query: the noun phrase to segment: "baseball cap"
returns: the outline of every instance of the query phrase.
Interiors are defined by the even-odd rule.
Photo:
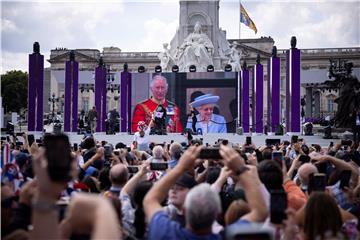
[[[189,173],[184,173],[184,174],[180,176],[177,180],[175,184],[190,189],[195,186],[197,185],[197,183],[192,175],[188,174]]]

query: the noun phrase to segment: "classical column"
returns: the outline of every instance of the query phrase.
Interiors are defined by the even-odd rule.
[[[274,45],[273,53],[272,57],[268,61],[268,81],[267,107],[268,114],[267,115],[267,124],[269,128],[268,131],[273,133],[276,132],[277,128],[280,124],[281,109],[280,98],[280,58],[275,55],[277,50]]]
[[[250,131],[250,102],[249,83],[250,85],[249,78],[249,70],[247,69],[245,63],[241,71],[241,75],[242,101],[242,125],[244,133],[249,133]]]
[[[253,121],[253,125],[255,129],[255,132],[260,134],[263,133],[263,90],[264,86],[263,77],[263,66],[260,62],[260,57],[258,54],[257,63],[254,67],[253,75],[254,73],[253,80],[254,84],[253,85],[253,110],[254,114]]]
[[[312,110],[312,103],[313,91],[312,87],[306,87],[306,97],[305,102],[306,100],[305,113],[305,117],[309,118],[313,117]]]
[[[97,122],[97,126],[96,131],[99,132],[105,132],[106,130],[105,124],[106,114],[106,80],[107,70],[105,66],[104,65],[102,58],[100,58],[99,66],[95,68],[95,102],[96,110],[98,115]]]
[[[286,77],[286,129],[288,133],[293,134],[291,133],[297,134],[301,132],[300,111],[301,113],[300,100],[300,50],[296,48],[296,38],[292,36],[291,43],[291,49],[286,51],[286,68],[287,72]]]
[[[29,55],[29,70],[28,93],[28,131],[38,131],[43,132],[43,92],[44,70],[44,56],[40,54],[40,46],[38,42],[35,42],[33,46],[33,53]]]
[[[65,91],[64,98],[65,96],[64,103],[64,132],[77,132],[78,118],[78,76],[79,64],[75,60],[75,54],[73,50],[70,53],[70,61],[66,61],[65,72]]]

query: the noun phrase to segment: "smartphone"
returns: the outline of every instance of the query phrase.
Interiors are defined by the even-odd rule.
[[[35,138],[33,134],[29,134],[27,137],[28,137],[28,143],[30,147],[31,147],[33,143],[35,140]]]
[[[137,166],[128,166],[127,168],[129,173],[137,173],[139,170]]]
[[[219,152],[219,148],[202,148],[200,152],[199,157],[201,159],[222,159],[222,157]]]
[[[341,145],[347,146],[351,146],[352,142],[351,140],[342,140],[341,143]]]
[[[16,146],[22,146],[24,144],[22,142],[18,141],[16,142]]]
[[[15,134],[17,135],[15,136],[23,136],[24,134],[24,132],[20,132]]]
[[[251,136],[247,136],[246,139],[246,145],[251,145],[252,144],[252,140]]]
[[[66,182],[72,179],[70,173],[72,160],[71,151],[71,147],[68,136],[64,134],[57,134],[55,135],[45,135],[44,139],[45,153],[46,158],[48,162],[48,167],[47,165],[49,175],[51,180],[55,182]]]
[[[296,135],[292,135],[291,140],[291,144],[297,143],[298,141],[298,136]]]
[[[310,175],[309,178],[308,192],[309,194],[313,191],[325,191],[326,185],[326,175],[323,173],[317,173]]]
[[[299,160],[302,164],[310,162],[310,157],[306,155],[300,155]]]
[[[150,170],[156,170],[163,171],[167,169],[168,169],[168,164],[166,163],[150,163]]]
[[[279,162],[283,161],[283,152],[281,151],[273,151],[272,154],[272,160],[275,160]]]
[[[285,212],[287,208],[287,195],[285,191],[279,190],[274,190],[269,193],[271,193],[270,206],[270,219],[271,223],[278,224],[282,224],[283,222],[287,217],[287,216]]]
[[[255,223],[254,225],[248,224],[242,224],[244,225],[236,226],[238,225],[230,226],[226,227],[225,234],[225,238],[223,239],[232,240],[270,240],[274,239],[273,236],[274,235],[273,230],[267,227],[263,227],[257,226]]]
[[[351,176],[351,170],[343,170],[340,175],[340,189],[344,189],[345,187],[349,187]]]
[[[78,144],[76,143],[73,144],[73,149],[75,152],[78,151]]]
[[[42,140],[41,139],[37,139],[35,140],[37,144],[43,143],[42,142]]]
[[[268,146],[276,145],[280,145],[281,139],[265,139],[265,144]]]

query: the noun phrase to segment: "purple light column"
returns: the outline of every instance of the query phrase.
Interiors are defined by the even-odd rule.
[[[75,61],[73,61],[73,76],[72,95],[72,132],[77,132],[78,128],[78,79],[79,67],[79,63]]]
[[[78,68],[79,64],[75,61],[66,61],[65,83],[65,87],[64,118],[64,132],[77,132],[78,114]]]
[[[64,107],[64,131],[66,132],[70,132],[71,114],[71,108],[72,96],[71,92],[72,78],[72,70],[71,61],[66,61],[65,66],[65,80]]]
[[[36,70],[38,55],[40,54],[32,53],[34,54],[29,54],[29,69],[28,90],[28,131],[34,131],[35,129],[35,122],[36,104],[35,106],[36,100],[36,82],[38,81],[37,72],[37,68]]]
[[[98,116],[101,116],[101,130],[102,132],[106,132],[106,124],[105,120],[107,119],[107,85],[106,87],[107,81],[107,69],[105,68],[103,69],[102,82],[102,114]]]
[[[99,132],[105,131],[106,108],[106,68],[103,66],[98,66],[95,70],[95,105],[98,116],[97,120],[97,124],[96,131]],[[105,98],[105,104],[103,101]]]
[[[44,56],[38,53],[34,53],[29,55],[29,70],[28,93],[28,131],[38,131],[43,132],[43,92],[44,70]]]
[[[249,88],[249,70],[245,69],[241,70],[242,90],[242,125],[244,133],[249,133],[250,131],[250,123],[249,119],[250,115],[250,108],[249,104],[250,102],[249,97],[250,99]]]
[[[271,57],[268,62],[268,125],[270,126],[269,131],[272,132],[276,132],[276,128],[280,125],[280,58],[276,57]]]
[[[43,130],[43,94],[44,74],[44,56],[39,54],[38,59],[38,72],[37,91],[37,111],[36,109],[37,116],[36,123],[37,121],[36,127],[36,131],[42,132]]]
[[[258,133],[263,133],[263,82],[263,65],[261,64],[256,64],[254,67],[254,92],[253,97],[255,100],[255,104],[253,104],[253,112],[255,112],[253,120],[253,124],[255,124],[255,132]],[[255,105],[255,109],[254,111],[254,107]]]
[[[300,50],[296,48],[291,49],[286,51],[286,111],[286,128],[287,132],[294,133],[301,133],[300,118],[300,110],[301,112],[300,103]]]
[[[128,72],[127,83],[128,83],[127,86],[128,101],[127,102],[127,127],[129,134],[131,131],[132,120],[131,115],[131,102],[132,96],[131,92],[132,84],[132,77],[131,73]]]
[[[125,72],[121,72],[121,80],[120,86],[121,90],[120,97],[121,104],[120,106],[121,128],[121,132],[126,132],[127,122],[127,99],[128,101],[127,94],[128,90],[127,89],[128,83],[129,73],[124,71]],[[130,106],[131,104],[131,100],[129,104]],[[131,121],[130,119],[130,123],[131,125]]]

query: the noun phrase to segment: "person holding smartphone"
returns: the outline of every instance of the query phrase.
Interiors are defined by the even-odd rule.
[[[140,151],[147,151],[149,150],[149,146],[150,140],[149,138],[151,126],[153,125],[153,118],[150,122],[149,126],[148,127],[144,121],[139,121],[137,130],[138,130],[134,135],[134,140],[137,144],[137,149]]]

